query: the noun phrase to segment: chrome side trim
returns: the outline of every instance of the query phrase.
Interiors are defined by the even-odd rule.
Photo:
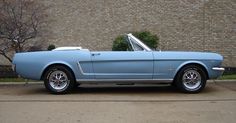
[[[212,70],[220,71],[224,71],[225,69],[226,68],[218,67],[213,67]]]
[[[79,62],[77,63],[80,73],[83,75],[94,75],[91,73],[85,73],[82,68]]]
[[[84,73],[82,68],[79,62],[77,64],[79,69],[82,75],[83,74],[84,75],[86,73]]]
[[[165,83],[167,84],[173,82],[173,79],[76,79],[77,82],[82,83],[125,83],[123,82],[128,83],[149,83],[147,84],[152,83]]]
[[[59,51],[72,50],[81,50],[83,48],[81,47],[59,47],[52,50],[53,51]]]

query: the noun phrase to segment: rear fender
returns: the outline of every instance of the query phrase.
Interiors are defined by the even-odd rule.
[[[41,73],[41,81],[43,78],[45,73],[50,66],[57,65],[63,65],[69,67],[67,68],[71,68],[69,69],[74,73],[72,73],[75,77],[75,71],[72,66],[68,63],[63,61],[55,61],[51,62],[47,64],[42,68]]]

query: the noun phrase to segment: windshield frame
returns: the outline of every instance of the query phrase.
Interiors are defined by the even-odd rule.
[[[150,48],[146,45],[140,40],[134,36],[130,33],[128,34],[127,35],[128,39],[131,46],[134,52],[135,51],[152,51],[151,48]],[[143,49],[144,50],[135,50],[139,48],[135,48],[134,43]]]

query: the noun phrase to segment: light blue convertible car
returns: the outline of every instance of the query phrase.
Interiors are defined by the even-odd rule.
[[[183,92],[192,93],[200,92],[205,86],[207,79],[215,79],[222,75],[224,70],[221,66],[223,59],[221,55],[215,53],[199,52],[181,52],[159,51],[153,51],[147,46],[134,36],[131,34],[127,34],[126,39],[130,49],[126,51],[94,51],[92,52],[87,49],[83,49],[80,47],[61,47],[57,48],[52,51],[28,52],[15,54],[13,61],[13,68],[22,77],[35,80],[44,80],[45,87],[52,93],[58,94],[69,92],[74,87],[80,84],[87,83],[108,83],[129,85],[134,84],[151,84],[162,83],[171,84]]]

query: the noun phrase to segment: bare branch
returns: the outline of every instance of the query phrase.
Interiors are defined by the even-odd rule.
[[[12,60],[9,56],[8,57],[4,51],[3,53],[0,49],[0,54],[4,56],[9,62],[12,62]]]
[[[9,51],[14,50],[14,52],[21,52],[26,50],[30,43],[34,41],[33,39],[40,36],[39,34],[43,33],[42,31],[41,33],[42,26],[45,22],[46,13],[45,12],[46,7],[42,6],[44,5],[39,3],[41,2],[37,2],[30,0],[0,0],[0,41],[6,42],[10,44],[11,45],[5,46],[5,44],[0,42],[0,55],[4,56],[6,59],[10,60],[10,57],[7,55]]]

